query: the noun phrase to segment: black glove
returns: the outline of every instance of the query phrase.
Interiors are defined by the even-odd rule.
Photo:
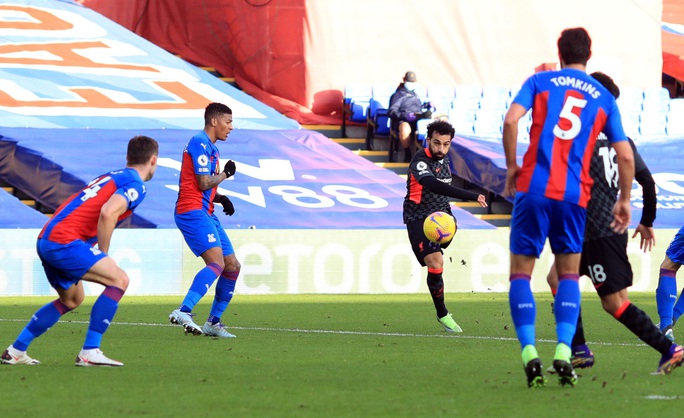
[[[426,111],[422,113],[420,118],[423,119],[430,119],[432,116],[432,111],[430,110],[426,110]]]
[[[223,173],[224,171],[226,174],[226,178],[228,178],[234,175],[236,171],[236,164],[232,160],[228,160],[224,167]]]
[[[235,212],[234,206],[228,197],[224,195],[223,194],[220,198],[220,203],[222,204],[224,213],[230,216],[232,216]]]

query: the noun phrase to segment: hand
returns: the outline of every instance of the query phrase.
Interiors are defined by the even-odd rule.
[[[655,238],[654,231],[652,227],[647,227],[639,223],[632,237],[633,239],[638,234],[640,234],[640,248],[645,253],[652,250],[655,245]]]
[[[629,226],[631,217],[631,208],[629,200],[618,199],[615,204],[613,210],[614,219],[611,223],[611,227],[613,231],[620,234],[625,232]]]
[[[235,212],[234,206],[230,200],[227,196],[221,196],[220,198],[220,202],[223,207],[223,212],[227,215],[232,216]]]
[[[410,122],[414,122],[417,118],[416,114],[412,112],[411,112],[406,115],[406,121]]]
[[[236,171],[236,164],[232,160],[228,160],[225,165],[223,171],[226,175],[226,179],[234,175]]]
[[[483,208],[488,206],[486,199],[486,198],[484,195],[480,194],[477,199],[477,202],[481,205],[479,206],[483,207]]]
[[[509,196],[514,197],[516,193],[516,183],[517,177],[522,167],[516,164],[516,165],[507,169],[506,177],[506,181],[504,191],[504,196]]]
[[[432,116],[432,111],[430,110],[426,110],[426,111],[422,113],[420,119],[430,119]]]

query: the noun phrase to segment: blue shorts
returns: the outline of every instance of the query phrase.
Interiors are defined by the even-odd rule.
[[[514,254],[533,256],[538,258],[548,237],[553,254],[581,253],[586,219],[586,209],[569,202],[553,200],[540,195],[518,192],[515,198],[510,228],[510,251]]]
[[[684,225],[677,233],[669,245],[666,251],[666,256],[672,261],[676,263],[684,265]]]
[[[81,240],[76,240],[68,244],[58,244],[45,239],[38,239],[37,244],[37,251],[50,285],[54,288],[68,289],[71,286],[79,281],[92,267],[96,263],[108,255],[100,251],[95,247]]]
[[[216,216],[207,213],[201,210],[195,210],[181,214],[175,214],[175,221],[187,244],[193,253],[198,257],[209,249],[216,247],[221,247],[223,252],[223,256],[234,254],[234,250],[231,242]]]

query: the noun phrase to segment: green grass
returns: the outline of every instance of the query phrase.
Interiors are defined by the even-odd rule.
[[[494,417],[569,416],[671,416],[684,405],[684,368],[668,376],[653,376],[660,355],[643,344],[603,310],[594,294],[583,294],[586,335],[598,360],[595,368],[580,371],[580,383],[574,388],[560,387],[552,375],[546,388],[528,390],[505,294],[447,294],[447,303],[465,332],[459,336],[442,332],[427,293],[419,295],[360,295],[236,296],[224,319],[238,338],[230,339],[185,336],[180,327],[167,324],[167,314],[179,304],[180,297],[124,297],[114,323],[104,337],[102,349],[107,355],[125,362],[124,368],[76,368],[73,361],[82,344],[93,297],[32,344],[28,353],[43,362],[40,366],[0,366],[0,417],[121,416],[204,417],[379,417],[490,416]],[[0,344],[9,345],[37,308],[51,299],[33,297],[13,298],[0,298]],[[555,344],[554,321],[550,310],[551,296],[537,294],[539,351],[546,368],[550,364]],[[657,320],[653,294],[631,294],[633,301]],[[196,310],[200,322],[206,318],[210,301],[206,299]]]

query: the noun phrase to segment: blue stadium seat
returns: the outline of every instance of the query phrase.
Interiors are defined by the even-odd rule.
[[[344,87],[343,108],[343,115],[341,128],[343,137],[346,137],[346,125],[347,121],[359,123],[363,123],[366,122],[367,116],[367,111],[370,104],[370,100],[372,96],[372,88],[370,85],[358,84],[352,84]]]
[[[500,135],[502,131],[502,126],[504,113],[503,111],[481,110],[476,113],[476,118],[473,125],[473,130],[476,135],[489,136]]]
[[[482,90],[482,94],[479,105],[480,109],[491,111],[497,111],[507,109],[510,99],[510,89],[506,87],[492,86],[485,86]]]
[[[667,113],[652,111],[654,112],[643,111],[640,116],[640,133],[642,137],[658,137],[667,135]]]
[[[429,85],[427,89],[428,98],[436,110],[432,113],[447,115],[452,106],[452,102],[454,98],[454,90],[453,86],[447,85]]]
[[[368,109],[366,123],[367,121],[366,149],[372,150],[372,140],[377,136],[388,137],[390,134],[390,120],[388,114],[389,101],[391,96],[396,90],[396,86],[387,84],[378,84],[373,86],[372,93]]]
[[[670,102],[669,111],[667,115],[667,124],[666,131],[669,136],[684,136],[684,98],[673,98]]]
[[[472,135],[474,131],[473,130],[474,121],[475,121],[476,110],[472,109],[450,109],[448,116],[450,122],[455,129],[457,133]]]
[[[670,98],[669,90],[663,87],[658,88],[648,88],[644,90],[644,97],[642,105],[644,112],[654,113],[657,112],[665,113],[669,110]]]
[[[621,109],[621,116],[622,120],[623,128],[625,132],[628,137],[633,138],[639,135],[640,117],[641,111],[627,111],[623,112]]]
[[[349,120],[355,122],[365,122],[367,117],[366,113],[372,96],[372,87],[369,85],[360,85],[353,85],[345,86],[344,97],[344,102],[348,110]]]

